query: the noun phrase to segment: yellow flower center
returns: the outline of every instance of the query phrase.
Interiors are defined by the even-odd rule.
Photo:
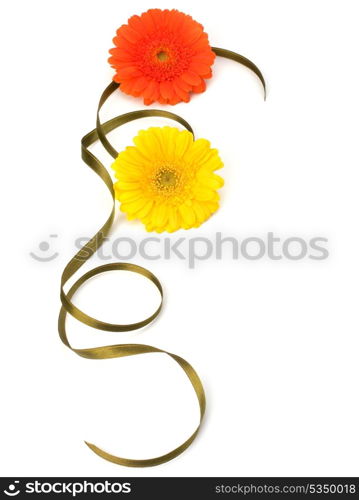
[[[162,192],[171,192],[178,186],[179,178],[178,173],[174,170],[170,168],[166,167],[162,167],[157,171],[155,175],[154,182],[156,189]]]

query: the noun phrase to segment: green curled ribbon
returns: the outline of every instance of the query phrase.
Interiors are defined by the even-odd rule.
[[[162,353],[171,357],[185,372],[196,394],[200,411],[200,421],[196,429],[186,441],[170,452],[154,458],[146,459],[131,459],[114,456],[99,448],[93,444],[86,442],[87,446],[99,456],[111,462],[121,465],[133,467],[145,467],[159,465],[176,457],[188,448],[198,434],[205,412],[206,402],[204,389],[201,380],[192,366],[180,356],[158,348],[143,344],[118,344],[81,349],[73,348],[68,339],[65,325],[67,313],[79,321],[91,327],[101,330],[119,332],[131,331],[141,328],[150,323],[159,315],[163,301],[152,315],[145,319],[136,323],[128,324],[112,324],[97,319],[87,314],[74,305],[72,299],[79,288],[95,275],[106,272],[122,270],[137,273],[149,279],[157,288],[163,299],[163,292],[161,284],[154,274],[142,267],[128,263],[112,263],[96,267],[84,274],[73,283],[66,293],[65,286],[87,260],[100,248],[111,229],[115,215],[115,196],[111,177],[107,170],[97,157],[89,151],[89,147],[95,142],[99,140],[112,157],[116,158],[118,154],[106,137],[109,132],[125,124],[137,119],[148,117],[162,117],[176,121],[194,135],[191,126],[181,117],[173,113],[161,110],[151,109],[136,111],[120,115],[104,123],[100,122],[99,114],[103,105],[111,94],[118,88],[119,84],[112,82],[104,91],[99,102],[97,113],[96,128],[84,136],[81,141],[82,159],[100,178],[106,186],[112,198],[113,204],[111,211],[106,221],[91,239],[76,254],[68,263],[62,273],[60,297],[62,305],[59,316],[58,329],[61,340],[70,349],[79,356],[90,359],[108,359],[150,353]],[[259,69],[248,59],[233,52],[218,48],[211,48],[218,55],[238,62],[249,68],[258,76],[262,83],[265,92],[265,81]]]

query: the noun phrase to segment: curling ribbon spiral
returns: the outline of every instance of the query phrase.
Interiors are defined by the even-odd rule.
[[[59,316],[58,329],[61,340],[70,349],[79,356],[90,359],[109,359],[148,353],[161,353],[166,354],[179,364],[189,379],[196,394],[200,410],[200,421],[198,426],[190,437],[182,444],[170,452],[158,457],[147,459],[131,459],[123,458],[112,455],[90,443],[86,442],[87,446],[99,456],[109,461],[120,465],[134,467],[145,467],[158,465],[173,459],[187,449],[194,440],[198,433],[205,413],[206,402],[204,389],[201,380],[192,366],[184,359],[177,355],[158,348],[143,344],[117,344],[92,348],[78,349],[72,347],[67,337],[65,324],[67,313],[81,322],[96,329],[115,332],[122,332],[135,330],[141,328],[150,323],[160,314],[162,302],[156,311],[149,317],[136,323],[128,324],[113,324],[101,321],[87,314],[74,305],[72,298],[80,287],[88,280],[98,274],[112,271],[125,270],[140,274],[150,280],[158,288],[162,299],[163,295],[162,287],[156,276],[143,267],[129,263],[112,263],[96,267],[78,278],[66,293],[65,286],[81,267],[102,245],[112,226],[115,215],[115,197],[112,179],[107,170],[95,155],[89,151],[89,147],[99,139],[105,148],[115,159],[118,154],[106,137],[109,132],[131,121],[146,117],[162,117],[176,121],[194,135],[191,126],[181,117],[170,112],[155,109],[135,111],[118,116],[104,123],[100,122],[99,113],[101,108],[110,95],[119,87],[118,83],[112,82],[104,91],[99,102],[97,113],[96,128],[82,138],[81,143],[82,159],[100,178],[106,186],[113,200],[113,205],[109,216],[104,224],[97,232],[68,263],[62,273],[60,297],[62,305]],[[266,91],[265,82],[260,70],[248,59],[234,52],[219,48],[211,48],[217,55],[233,60],[249,68],[257,75]]]

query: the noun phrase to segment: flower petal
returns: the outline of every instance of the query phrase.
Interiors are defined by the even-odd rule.
[[[189,227],[193,226],[196,222],[196,215],[192,207],[188,207],[187,205],[183,204],[184,205],[180,205],[178,209],[183,221],[184,221],[184,225],[185,227]]]
[[[166,100],[170,100],[173,96],[174,95],[174,91],[173,87],[172,82],[166,81],[162,81],[160,84],[160,93],[162,97]]]
[[[180,78],[186,83],[196,86],[201,84],[201,79],[198,74],[197,74],[192,71],[188,71],[184,73],[183,73]]]

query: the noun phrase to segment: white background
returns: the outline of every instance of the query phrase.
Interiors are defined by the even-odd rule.
[[[1,276],[2,300],[1,335],[1,475],[86,476],[247,476],[358,475],[358,256],[358,157],[359,75],[357,57],[359,41],[357,1],[344,0],[258,0],[150,2],[136,0],[12,1],[3,6],[1,18],[2,86],[1,212],[2,216]],[[98,458],[83,443],[84,438],[115,454],[139,459],[163,454],[184,441],[197,424],[198,414],[195,397],[184,374],[172,360],[157,354],[107,361],[83,360],[64,347],[57,336],[60,272],[73,253],[73,239],[94,234],[107,216],[111,200],[98,179],[80,160],[79,138],[94,127],[98,97],[113,75],[106,58],[115,30],[133,14],[155,7],[177,7],[202,23],[209,34],[211,44],[241,52],[259,65],[268,81],[268,99],[264,104],[259,80],[246,69],[230,61],[217,59],[207,92],[171,109],[190,121],[199,137],[206,137],[219,149],[225,164],[221,208],[210,221],[185,236],[212,236],[218,231],[240,238],[275,232],[278,236],[327,237],[330,259],[323,261],[249,261],[244,259],[200,262],[193,271],[181,260],[145,262],[139,257],[136,262],[150,268],[164,284],[167,302],[159,320],[145,330],[131,334],[98,332],[69,320],[70,339],[75,346],[92,346],[123,342],[149,343],[186,357],[201,375],[209,403],[202,433],[188,451],[170,463],[151,469],[125,469]],[[113,273],[89,283],[75,301],[87,311],[108,321],[122,322],[142,319],[159,301],[152,288],[140,278]],[[119,94],[107,104],[104,118],[142,107],[141,101]],[[61,256],[49,263],[37,262],[28,255],[52,234],[59,234],[50,244]],[[138,129],[164,121],[150,120],[129,125],[112,138],[118,148],[128,145]],[[112,236],[146,237],[140,223],[128,223],[121,217]],[[108,167],[111,158],[101,154]]]

